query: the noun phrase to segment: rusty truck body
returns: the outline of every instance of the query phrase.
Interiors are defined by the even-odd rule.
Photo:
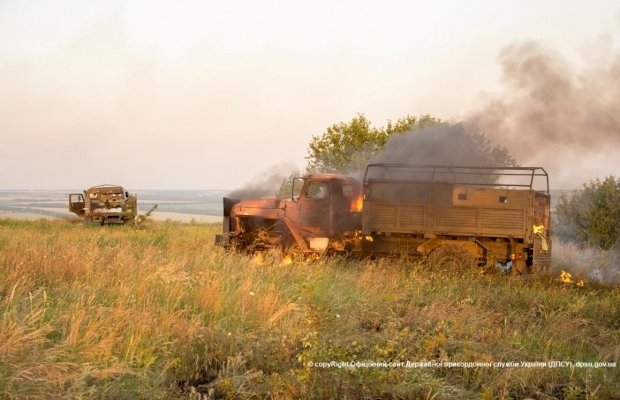
[[[123,224],[134,221],[137,213],[137,195],[132,195],[121,186],[108,184],[91,187],[82,193],[73,193],[69,195],[69,210],[85,220],[85,222],[95,221],[101,223],[101,225],[110,224]]]
[[[329,248],[342,251],[353,250],[352,246],[359,245],[350,235],[359,235],[361,224],[361,206],[362,194],[360,182],[353,178],[337,174],[316,174],[301,178],[296,178],[293,182],[293,192],[297,180],[303,181],[299,196],[281,200],[274,198],[243,200],[224,198],[223,234],[216,238],[217,242],[226,246],[231,245],[242,248],[261,249],[277,246],[288,247],[293,245],[303,251],[324,251]]]
[[[480,266],[494,266],[504,270],[512,268],[520,272],[549,266],[551,251],[549,235],[550,215],[550,201],[548,175],[541,167],[483,167],[427,166],[400,164],[369,164],[361,182],[353,178],[336,174],[317,174],[304,177],[299,196],[281,200],[271,199],[244,200],[224,199],[223,235],[218,238],[219,243],[243,248],[294,247],[306,252],[345,251],[366,255],[381,254],[404,254],[436,258],[442,262],[461,263],[465,260]]]

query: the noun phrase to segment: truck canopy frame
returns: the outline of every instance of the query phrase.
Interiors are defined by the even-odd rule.
[[[545,194],[549,195],[549,182],[548,175],[545,169],[541,167],[491,167],[467,166],[432,165],[375,163],[367,165],[363,180],[364,187],[370,182],[443,182],[466,186],[483,187],[524,188],[535,191],[534,186],[542,179]],[[503,182],[500,180],[508,180]]]

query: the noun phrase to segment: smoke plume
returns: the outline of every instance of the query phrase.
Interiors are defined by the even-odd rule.
[[[251,182],[249,182],[241,188],[233,191],[227,194],[226,197],[239,200],[252,199],[266,197],[272,197],[277,195],[284,181],[293,175],[297,175],[297,167],[292,163],[284,163],[272,167],[254,177]]]
[[[391,136],[380,153],[373,157],[371,162],[384,163],[406,163],[444,165],[479,166],[507,166],[514,165],[514,160],[509,155],[507,150],[500,146],[493,146],[483,134],[468,132],[463,124],[442,124]]]
[[[471,114],[467,120],[468,129],[486,134],[493,142],[506,146],[522,165],[536,164],[575,169],[579,168],[580,161],[596,159],[597,155],[608,154],[610,158],[620,145],[620,53],[613,50],[613,42],[608,38],[592,48],[583,68],[578,68],[558,53],[535,42],[526,42],[509,45],[500,52],[498,61],[502,69],[502,88],[500,92],[489,96],[483,107]]]

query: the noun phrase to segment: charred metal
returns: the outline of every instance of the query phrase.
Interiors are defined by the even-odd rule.
[[[116,185],[100,185],[89,188],[82,193],[74,193],[69,195],[69,210],[85,220],[85,222],[94,221],[100,222],[101,225],[110,224],[123,224],[134,221],[137,211],[137,195],[131,195],[123,187]]]

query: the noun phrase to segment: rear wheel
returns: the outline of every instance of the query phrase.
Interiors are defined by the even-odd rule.
[[[470,272],[477,268],[478,264],[478,261],[471,252],[464,248],[456,245],[445,245],[439,247],[431,252],[427,258],[427,265],[431,268],[444,270],[453,272],[466,271]]]

